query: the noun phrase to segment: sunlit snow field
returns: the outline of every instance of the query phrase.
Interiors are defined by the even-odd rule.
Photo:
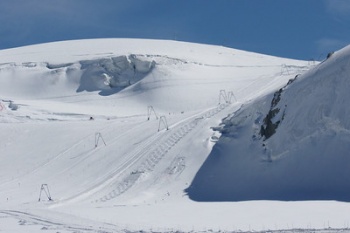
[[[232,168],[240,168],[237,174],[227,166],[220,167],[232,159],[217,161],[213,158],[222,147],[215,147],[215,143],[226,145],[228,139],[218,139],[222,133],[211,128],[219,126],[223,119],[247,110],[247,106],[262,106],[261,111],[268,108],[274,92],[284,86],[297,75],[301,74],[300,82],[330,69],[337,70],[337,61],[330,64],[279,58],[222,47],[172,41],[125,39],[97,39],[60,42],[30,46],[0,51],[0,232],[67,232],[182,231],[252,231],[342,228],[349,228],[350,204],[335,199],[303,200],[292,201],[252,195],[256,199],[226,200],[219,194],[211,200],[206,200],[206,194],[224,190],[243,190],[249,192],[261,170],[254,171],[254,164],[246,169],[237,163]],[[249,130],[237,135],[234,145],[249,145],[236,150],[239,154],[237,161],[246,153],[251,153],[251,135]],[[271,138],[271,148],[284,153],[280,142],[294,144],[280,132],[279,141]],[[348,124],[340,120],[338,124],[344,143],[334,145],[341,148],[348,140]],[[348,49],[338,55],[343,64],[348,64]],[[218,155],[235,156],[234,150],[229,148]],[[294,135],[308,137],[312,129],[305,129],[305,136],[300,133]],[[343,65],[344,75],[348,77],[349,66]],[[241,123],[245,130],[251,129],[250,123]],[[279,157],[270,157],[277,161],[271,165],[280,163]],[[262,182],[258,190],[263,190],[266,183]],[[339,85],[349,85],[340,78]],[[239,180],[247,181],[247,185],[239,184]],[[295,105],[304,101],[300,96]],[[339,97],[344,105],[347,98]],[[310,144],[305,143],[303,148],[310,148]],[[246,174],[253,174],[254,179],[250,179]],[[290,130],[281,126],[282,132]],[[311,96],[307,103],[313,103]]]

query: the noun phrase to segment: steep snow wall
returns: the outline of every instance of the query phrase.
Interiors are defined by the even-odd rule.
[[[139,81],[147,75],[152,70],[155,65],[155,61],[142,60],[135,55],[131,55],[127,56],[122,56],[92,60],[80,61],[82,73],[79,89],[78,87],[77,92],[84,91],[109,90],[112,88],[123,88],[131,85]]]
[[[52,97],[66,95],[71,95],[77,92],[88,91],[98,91],[102,95],[109,95],[117,92],[126,87],[138,82],[151,72],[155,65],[154,60],[132,54],[130,55],[124,55],[86,60],[70,63],[31,62],[15,63],[10,63],[0,64],[1,89],[9,91],[8,96],[29,96]]]
[[[223,120],[223,124],[216,129],[223,133],[207,160],[197,174],[193,182],[187,191],[191,198],[198,201],[227,201],[260,200],[329,200],[350,201],[350,110],[349,106],[350,94],[350,45],[334,54],[325,61],[310,71],[297,77],[295,81],[290,83],[273,94],[256,102],[243,106],[240,110]]]

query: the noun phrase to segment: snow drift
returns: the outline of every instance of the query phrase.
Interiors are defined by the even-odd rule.
[[[197,174],[191,186],[187,191],[191,199],[199,201],[233,201],[256,200],[282,200],[286,201],[305,200],[327,200],[350,201],[350,110],[349,106],[350,92],[350,46],[337,52],[313,69],[290,80],[286,86],[258,101],[245,105],[238,111],[223,120],[222,125],[216,129],[223,134],[203,166]]]

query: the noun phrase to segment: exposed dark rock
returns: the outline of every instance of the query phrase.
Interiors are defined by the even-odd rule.
[[[287,106],[286,104],[281,118],[282,119],[274,119],[278,114],[281,110],[280,111],[280,107],[277,107],[281,99],[281,96],[284,89],[289,85],[294,82],[299,75],[296,75],[294,79],[290,79],[286,85],[282,88],[275,92],[272,100],[271,103],[270,109],[266,116],[263,120],[263,125],[261,125],[259,134],[265,140],[269,138],[276,133],[276,130],[285,117],[285,110]]]
[[[329,59],[334,53],[335,52],[330,52],[327,54],[327,58],[325,59]]]

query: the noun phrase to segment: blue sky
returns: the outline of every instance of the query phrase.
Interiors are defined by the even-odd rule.
[[[325,57],[327,53],[341,48],[350,43],[350,0],[12,0],[11,0],[0,0],[0,49],[4,49],[26,45],[54,41],[90,38],[138,38],[167,39],[219,45],[277,56],[308,60],[313,59],[319,60]]]

